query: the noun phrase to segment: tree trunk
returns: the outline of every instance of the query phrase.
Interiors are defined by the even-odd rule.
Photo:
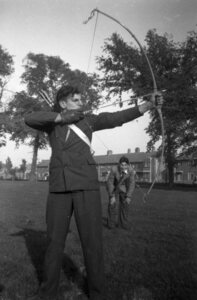
[[[34,143],[33,150],[33,156],[32,160],[31,169],[29,180],[32,181],[36,181],[37,179],[36,169],[37,165],[38,150],[39,148],[39,133],[37,132]]]
[[[168,174],[168,182],[170,187],[172,187],[174,183],[174,159],[173,148],[172,144],[171,137],[170,133],[167,133],[167,158]]]
[[[172,187],[174,183],[174,165],[171,161],[168,163],[168,167],[169,181],[169,186]]]
[[[8,82],[4,82],[4,84],[2,81],[0,88],[0,102],[2,101],[4,90],[7,83]],[[1,104],[2,104],[3,103],[1,103]]]

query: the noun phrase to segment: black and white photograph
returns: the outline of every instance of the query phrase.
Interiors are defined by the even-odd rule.
[[[197,0],[0,0],[0,300],[197,300]]]

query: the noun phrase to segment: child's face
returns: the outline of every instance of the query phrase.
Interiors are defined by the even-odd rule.
[[[126,162],[122,162],[120,165],[120,168],[121,172],[127,173],[128,171],[129,166]]]

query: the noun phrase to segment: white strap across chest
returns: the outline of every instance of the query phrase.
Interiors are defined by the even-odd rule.
[[[75,133],[76,134],[77,134],[79,138],[85,142],[89,147],[92,155],[94,155],[95,151],[93,150],[91,146],[91,142],[90,140],[84,132],[79,128],[75,125],[73,124],[69,124],[71,125],[68,125],[69,130],[70,131],[71,128]],[[67,141],[70,132],[69,131],[68,133],[66,139]]]
[[[91,143],[89,139],[85,133],[79,128],[75,125],[74,124],[71,124],[67,126],[74,131],[91,149]]]

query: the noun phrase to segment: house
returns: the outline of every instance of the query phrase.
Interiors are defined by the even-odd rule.
[[[174,182],[177,183],[185,183],[190,184],[197,183],[197,152],[187,157],[185,156],[179,156],[176,160],[176,165],[174,169]]]
[[[49,174],[49,160],[42,160],[41,162],[37,164],[37,180],[48,180]]]

